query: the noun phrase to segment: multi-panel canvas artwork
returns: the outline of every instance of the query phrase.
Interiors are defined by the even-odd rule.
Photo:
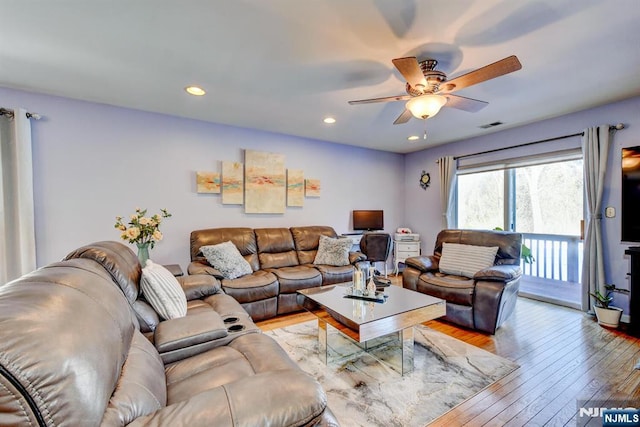
[[[196,171],[196,188],[198,193],[221,193],[221,202],[225,205],[244,205],[245,213],[268,214],[284,214],[287,207],[303,207],[305,197],[320,197],[320,179],[305,179],[303,169],[285,169],[285,156],[282,154],[244,149],[245,162],[221,161],[221,172]]]

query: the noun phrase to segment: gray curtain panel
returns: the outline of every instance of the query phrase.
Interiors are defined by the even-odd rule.
[[[582,311],[592,311],[592,303],[589,293],[598,290],[604,292],[605,277],[604,272],[602,237],[601,231],[602,213],[602,198],[610,140],[610,129],[608,124],[585,129],[582,139],[583,162],[584,168],[584,188],[587,206],[587,216],[585,220],[585,232],[582,280]]]
[[[457,160],[452,156],[445,157],[441,157],[438,161],[440,181],[440,191],[442,211],[442,228],[456,228],[455,219],[453,216],[454,211],[453,207],[454,199],[455,183],[457,168]]]

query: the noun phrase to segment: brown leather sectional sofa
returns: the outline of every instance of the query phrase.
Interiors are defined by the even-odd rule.
[[[221,292],[220,283],[211,276],[189,276],[179,279],[188,301],[187,316],[163,321],[140,296],[141,268],[136,256],[127,246],[117,242],[100,242],[74,250],[64,261],[46,266],[0,287],[0,425],[81,426],[260,426],[338,426],[328,406],[326,396],[319,383],[300,369],[274,340],[260,332],[236,300]]]
[[[333,238],[337,237],[335,230],[327,226],[304,226],[287,228],[217,228],[192,231],[190,238],[191,263],[188,267],[189,274],[212,275],[220,280],[224,292],[234,297],[251,316],[254,321],[262,320],[304,309],[297,303],[296,290],[338,283],[352,280],[355,265],[366,258],[361,252],[352,252],[349,256],[349,265],[341,266],[319,265],[313,264],[318,248],[321,235]],[[236,279],[226,279],[208,263],[200,248],[206,245],[214,245],[231,240],[251,266],[253,273]]]
[[[407,258],[405,262],[406,267],[403,273],[403,287],[440,298],[445,299],[447,303],[445,320],[459,325],[493,334],[512,313],[515,307],[522,273],[520,262],[522,239],[521,233],[487,230],[473,230],[448,229],[438,232],[433,255]],[[438,272],[444,242],[476,246],[498,247],[498,249],[493,266],[479,271],[471,278]]]

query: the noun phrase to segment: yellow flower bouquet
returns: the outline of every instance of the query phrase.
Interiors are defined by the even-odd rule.
[[[172,216],[166,209],[160,209],[161,213],[146,217],[147,209],[135,208],[135,214],[130,216],[130,220],[126,225],[123,221],[123,217],[119,216],[116,217],[116,222],[114,227],[121,232],[121,238],[131,243],[135,243],[138,247],[138,255],[143,267],[148,259],[148,248],[153,248],[156,242],[162,240],[163,236],[159,229],[162,220]]]

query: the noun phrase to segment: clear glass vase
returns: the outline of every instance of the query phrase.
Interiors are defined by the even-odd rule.
[[[138,253],[138,258],[140,263],[143,269],[146,265],[146,262],[149,258],[149,243],[137,243]]]

